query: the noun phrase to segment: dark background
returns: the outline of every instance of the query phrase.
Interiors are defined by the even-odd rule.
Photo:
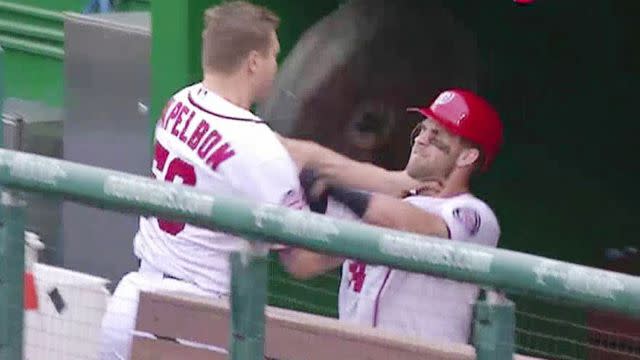
[[[637,245],[638,192],[635,185],[640,178],[636,157],[638,132],[637,89],[640,85],[640,47],[634,22],[640,15],[640,3],[633,1],[561,1],[541,0],[527,6],[504,6],[505,1],[459,1],[448,2],[457,17],[475,32],[481,54],[480,91],[494,103],[504,118],[506,144],[491,173],[480,179],[478,189],[491,203],[502,222],[503,234],[501,242],[503,247],[596,266],[603,266],[604,248]]]

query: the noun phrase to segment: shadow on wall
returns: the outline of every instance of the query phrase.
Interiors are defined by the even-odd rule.
[[[353,0],[342,6],[306,31],[283,64],[277,80],[278,91],[258,108],[258,113],[270,122],[277,131],[290,136],[312,140],[355,158],[369,161],[388,168],[403,168],[407,160],[409,133],[415,122],[408,122],[404,108],[429,102],[445,87],[464,87],[472,89],[477,88],[476,45],[474,37],[439,2],[408,0],[389,1],[379,0]]]
[[[437,1],[409,0],[352,0],[341,6],[308,29],[289,53],[281,67],[276,83],[278,90],[257,109],[258,114],[270,123],[275,130],[288,136],[313,140],[351,157],[394,169],[403,168],[408,158],[410,132],[416,123],[409,120],[405,112],[406,107],[429,102],[444,88],[455,86],[473,89],[477,88],[476,43],[474,36]],[[275,260],[270,267],[269,302],[273,305],[332,316],[336,316],[337,303],[338,272],[307,281],[305,287],[330,289],[330,292],[300,291],[301,287],[284,272]]]

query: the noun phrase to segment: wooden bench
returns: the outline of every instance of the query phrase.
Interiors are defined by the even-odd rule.
[[[475,352],[472,346],[461,344],[430,343],[392,335],[378,329],[364,328],[343,323],[335,319],[272,307],[266,307],[266,325],[265,356],[272,359],[301,360],[339,359],[360,360],[380,360],[384,359],[421,360],[452,360],[475,359]],[[229,332],[230,314],[228,301],[174,293],[141,293],[136,326],[137,331],[156,335],[158,339],[135,335],[133,343],[132,360],[167,360],[171,359],[214,360],[227,359],[226,349],[229,343]],[[209,345],[209,348],[178,343],[174,338]],[[522,356],[515,356],[518,360],[533,359]]]

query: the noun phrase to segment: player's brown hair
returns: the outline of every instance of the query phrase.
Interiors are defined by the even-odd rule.
[[[203,68],[228,73],[234,71],[244,58],[253,50],[266,54],[271,44],[271,32],[277,29],[280,21],[279,17],[265,7],[255,5],[245,1],[229,1],[207,9],[205,13],[205,27],[203,33],[202,56]]]
[[[466,148],[474,148],[478,150],[479,154],[478,158],[474,163],[473,173],[476,174],[476,173],[480,173],[482,169],[485,162],[486,156],[484,152],[480,146],[476,143],[472,141],[468,140],[464,138],[460,138],[463,144]]]

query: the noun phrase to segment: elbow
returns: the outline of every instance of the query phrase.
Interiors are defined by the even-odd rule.
[[[290,271],[288,268],[287,271],[291,276],[293,278],[297,280],[308,280],[313,278],[318,275],[307,271],[304,271],[304,269],[300,270],[301,269]]]
[[[311,278],[317,275],[310,268],[300,257],[301,256],[296,256],[296,249],[288,249],[279,253],[279,258],[281,263],[285,269],[294,279],[301,280],[306,280]]]
[[[295,263],[283,263],[284,267],[288,274],[293,278],[297,280],[307,280],[312,278],[316,276],[314,273],[300,264]]]

